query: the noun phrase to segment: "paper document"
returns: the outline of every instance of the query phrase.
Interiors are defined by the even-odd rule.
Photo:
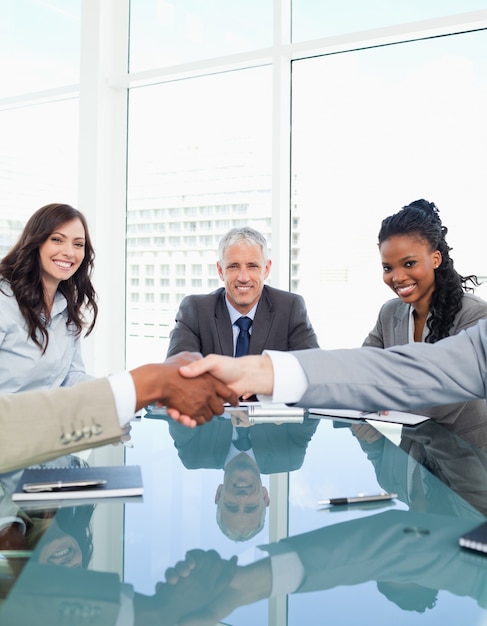
[[[407,412],[397,411],[392,410],[384,414],[380,412],[370,412],[351,409],[310,408],[308,411],[311,417],[342,418],[353,420],[371,420],[402,424],[412,426],[422,423],[430,419],[429,417],[422,415],[418,415]]]

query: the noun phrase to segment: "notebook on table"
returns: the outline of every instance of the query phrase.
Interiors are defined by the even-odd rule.
[[[123,498],[143,496],[143,483],[140,465],[124,465],[122,466],[89,467],[29,468],[24,470],[12,496],[12,500],[19,503],[43,502],[61,500],[77,500],[105,498]]]

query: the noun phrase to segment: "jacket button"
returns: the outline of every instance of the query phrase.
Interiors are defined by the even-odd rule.
[[[60,439],[62,444],[65,445],[69,444],[72,440],[72,437],[70,433],[63,433],[63,434]]]

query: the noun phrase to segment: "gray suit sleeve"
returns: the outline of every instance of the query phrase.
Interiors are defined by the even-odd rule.
[[[418,343],[378,350],[374,348],[362,348],[343,350],[314,350],[294,352],[304,370],[308,380],[308,388],[298,404],[309,407],[350,408],[361,410],[379,410],[388,409],[405,410],[454,402],[486,398],[487,392],[486,376],[487,368],[487,321],[481,321],[476,325],[459,334],[434,344]]]
[[[195,299],[191,296],[187,296],[182,301],[176,316],[176,322],[174,327],[170,334],[170,340],[167,355],[169,357],[183,351],[197,352],[201,352],[201,344],[199,336],[198,321],[198,317]]]

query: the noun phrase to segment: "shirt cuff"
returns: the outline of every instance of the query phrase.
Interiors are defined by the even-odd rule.
[[[124,428],[131,420],[135,414],[136,400],[136,392],[134,382],[132,376],[127,372],[122,372],[117,374],[111,375],[108,378],[114,396],[117,414],[121,428]]]
[[[266,546],[260,546],[261,549],[269,553],[271,565],[272,579],[272,584],[271,597],[274,597],[295,592],[302,585],[305,575],[305,571],[302,563],[297,553],[291,550],[286,546],[279,542],[277,544],[273,544]]]
[[[272,397],[272,401],[278,403],[294,403],[299,401],[306,391],[308,384],[306,375],[301,365],[294,355],[288,352],[284,352],[269,350],[263,352],[270,357],[272,362],[274,374],[274,388]]]

